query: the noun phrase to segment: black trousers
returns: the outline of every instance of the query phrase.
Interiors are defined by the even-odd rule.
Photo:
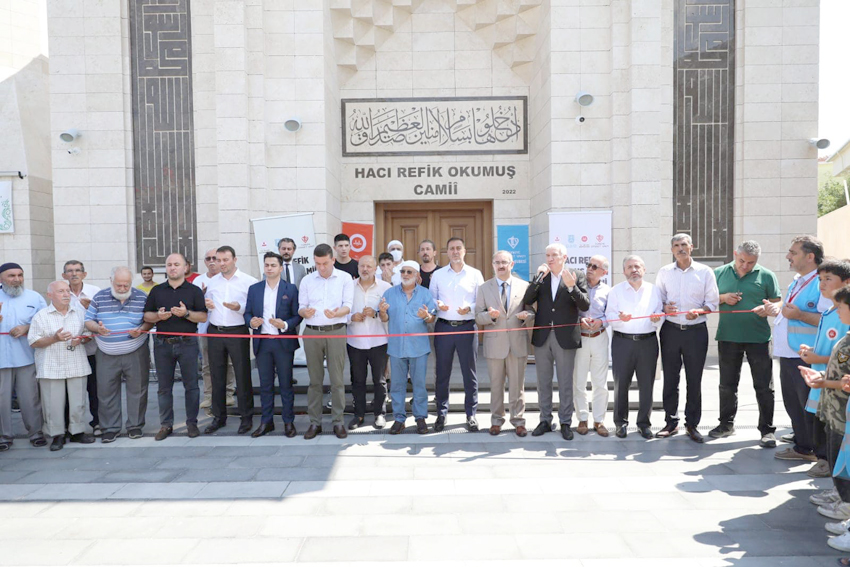
[[[804,454],[814,454],[814,446],[812,434],[814,423],[814,414],[805,410],[810,388],[806,384],[797,366],[810,366],[799,358],[779,358],[780,366],[780,380],[784,405],[791,421],[795,439],[795,451]]]
[[[367,405],[366,400],[366,391],[368,370],[371,366],[372,381],[374,386],[374,394],[371,411],[377,416],[386,414],[387,383],[384,374],[387,361],[387,351],[388,345],[384,344],[368,349],[359,349],[347,344],[347,350],[350,363],[350,372],[355,416],[361,418],[365,417]]]
[[[775,432],[773,424],[774,410],[774,387],[772,375],[772,362],[769,351],[769,343],[743,343],[718,341],[719,377],[720,425],[728,427],[733,426],[738,407],[738,390],[743,362],[745,354],[749,366],[759,411],[758,428],[762,435]]]
[[[227,417],[226,404],[226,383],[227,361],[229,356],[233,367],[236,382],[237,408],[243,422],[253,419],[254,399],[251,378],[249,343],[249,338],[222,338],[208,337],[208,350],[211,385],[211,409],[214,417],[221,421],[226,421]],[[248,326],[220,327],[210,325],[207,332],[211,334],[248,334]]]
[[[701,385],[708,345],[708,331],[705,323],[696,324],[684,330],[673,324],[665,322],[660,331],[661,354],[663,374],[663,404],[667,425],[677,425],[679,421],[678,411],[680,372],[684,362],[686,386],[685,427],[697,427],[701,419]]]
[[[436,368],[435,401],[438,416],[446,417],[448,410],[448,403],[453,360],[456,351],[463,380],[465,395],[464,401],[465,413],[468,418],[476,415],[478,400],[478,383],[476,371],[478,337],[475,333],[461,334],[450,334],[457,332],[474,330],[474,321],[470,320],[459,326],[452,326],[438,319],[435,325],[435,332],[451,333],[434,337]]]
[[[814,453],[817,458],[823,460],[828,460],[828,450],[827,445],[829,442],[828,435],[826,429],[826,424],[819,419],[816,414],[811,414],[814,416],[812,420],[812,444]]]
[[[834,469],[844,436],[843,431],[836,432],[825,426],[826,440],[825,446],[827,454],[827,459],[830,469],[830,474]],[[842,502],[850,503],[850,481],[842,478],[833,477],[834,486],[838,492]]]
[[[650,420],[655,373],[659,349],[657,337],[650,337],[637,341],[613,335],[612,344],[612,369],[615,386],[614,403],[614,425],[628,425],[629,397],[629,388],[633,378],[636,374],[639,390],[639,407],[636,424],[640,427],[651,425]]]

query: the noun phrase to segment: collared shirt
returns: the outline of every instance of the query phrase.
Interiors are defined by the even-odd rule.
[[[228,280],[221,272],[209,280],[205,297],[213,300],[215,308],[209,311],[208,320],[210,325],[226,327],[243,326],[245,322],[243,317],[245,309],[249,287],[259,280],[237,269]],[[225,303],[234,303],[239,303],[239,309],[235,311],[223,305]]]
[[[410,301],[400,285],[388,289],[383,296],[385,300],[389,305],[387,312],[389,318],[388,329],[390,335],[402,334],[407,335],[415,333],[428,333],[428,325],[417,313],[424,303],[432,314],[436,309],[436,303],[430,291],[418,284],[414,289]],[[388,343],[388,356],[403,358],[417,358],[430,353],[430,342],[428,336],[390,336]]]
[[[143,321],[146,296],[144,292],[135,288],[131,288],[131,295],[123,304],[113,296],[111,288],[107,288],[96,293],[85,313],[85,321],[100,321],[112,334],[105,336],[94,334],[98,347],[103,353],[111,355],[121,355],[133,352],[145,344],[148,335],[142,334],[136,338],[130,337],[126,332],[142,325]]]
[[[619,312],[629,314],[633,317],[642,317],[663,312],[663,303],[659,292],[656,286],[644,281],[639,289],[635,290],[628,281],[624,281],[611,288],[608,294],[607,306],[605,314],[611,328],[615,331],[630,334],[645,334],[655,332],[657,327],[663,322],[663,317],[657,323],[653,323],[649,317],[625,322],[619,320]]]
[[[78,303],[82,312],[85,313],[86,309],[79,300],[82,299],[88,299],[90,300],[102,289],[98,287],[84,282],[79,294],[75,294],[72,289],[71,294],[71,301]],[[91,356],[95,354],[98,348],[98,344],[94,341],[90,341],[84,345],[87,356]]]
[[[209,276],[208,273],[204,273],[197,276],[191,283],[200,288],[201,288],[204,293],[209,286],[209,282],[214,276]],[[207,333],[208,328],[209,324],[209,320],[197,324],[197,331],[199,334],[203,334]]]
[[[682,312],[695,309],[717,311],[719,304],[719,294],[714,271],[709,267],[692,259],[690,266],[683,270],[675,262],[660,268],[655,282],[664,304],[671,303],[676,304],[676,310]],[[693,320],[689,320],[683,314],[667,316],[667,320],[682,325],[694,325],[706,322],[707,317],[704,313]]]
[[[561,279],[560,275],[551,274],[550,283],[551,281],[551,292],[552,300],[554,301],[556,297],[558,289],[560,285]]]
[[[363,322],[351,322],[351,315],[349,316],[347,344],[357,349],[365,350],[386,344],[389,340],[385,337],[359,338],[350,335],[374,335],[387,333],[387,326],[382,322],[377,314],[381,298],[386,291],[392,287],[388,282],[377,279],[365,290],[362,286],[359,278],[354,281],[353,294],[353,305],[351,314],[361,313],[367,306],[376,311],[376,317],[365,317]]]
[[[496,280],[498,286],[500,301],[502,303],[502,307],[507,313],[507,308],[504,304],[503,297],[507,298],[508,305],[510,304],[511,290],[511,276],[509,276],[508,280],[504,281],[498,278],[497,275]],[[504,294],[502,293],[504,288]]]
[[[303,277],[299,290],[299,309],[312,308],[316,311],[313,317],[303,320],[308,325],[321,326],[332,325],[340,323],[347,323],[347,315],[331,318],[325,317],[324,310],[345,307],[352,308],[353,302],[353,289],[354,283],[349,274],[336,269],[335,268],[329,278],[323,278],[317,270]]]
[[[40,379],[63,379],[87,376],[92,373],[85,350],[82,345],[78,345],[69,350],[70,341],[60,341],[43,348],[35,348],[36,377]],[[47,307],[36,314],[32,321],[27,339],[30,345],[42,338],[51,336],[61,329],[70,333],[75,337],[85,334],[89,335],[84,326],[84,312],[78,302],[71,301],[68,310],[64,315],[58,311],[52,303]]]
[[[437,316],[442,319],[457,321],[474,320],[474,310],[478,287],[485,282],[480,271],[468,265],[464,264],[461,270],[457,272],[449,265],[434,272],[432,276],[429,289],[435,301],[441,301],[450,307],[447,311],[438,311]],[[463,315],[458,314],[456,309],[470,307],[469,313]]]
[[[185,280],[175,288],[167,281],[154,287],[148,296],[145,305],[145,312],[157,312],[161,307],[168,311],[173,307],[178,307],[181,301],[189,311],[200,312],[207,312],[204,300],[204,295],[200,288]],[[173,316],[163,321],[157,321],[156,326],[158,332],[196,333],[198,324],[186,318],[181,318]]]
[[[295,279],[294,264],[292,261],[288,262],[284,261],[282,265],[281,276],[282,280],[295,285]],[[287,280],[287,270],[289,274],[289,278]]]
[[[280,330],[272,325],[269,320],[277,317],[275,312],[277,303],[277,296],[281,280],[279,279],[273,288],[266,281],[263,288],[264,292],[262,317],[263,322],[259,330],[261,334],[278,335]]]
[[[12,297],[0,288],[0,313],[3,317],[0,323],[0,333],[7,333],[14,327],[21,325],[30,325],[35,314],[48,305],[39,293],[25,288],[18,297]],[[0,335],[0,368],[18,368],[34,364],[34,354],[25,335],[15,338],[8,335]]]
[[[605,320],[605,312],[607,305],[608,298],[611,288],[601,280],[596,286],[590,287],[588,283],[588,289],[590,308],[586,311],[579,311],[579,319],[583,318],[602,319],[603,321],[602,329],[606,327],[610,324]]]
[[[783,358],[799,358],[799,353],[790,347],[788,341],[788,321],[780,312],[774,320],[773,343],[773,356]],[[795,274],[794,279],[783,301],[787,302],[793,293],[802,291],[803,287],[802,282],[808,281],[805,287],[819,285],[817,273],[817,269],[805,275]],[[819,294],[819,300],[816,307],[817,311],[821,314],[829,309],[832,305],[832,301]]]
[[[720,314],[716,336],[716,341],[763,344],[769,342],[771,337],[771,328],[768,319],[753,313],[738,313],[726,316],[722,312],[750,310],[763,304],[763,300],[778,299],[781,295],[777,279],[774,273],[757,263],[750,272],[740,278],[735,268],[735,264],[732,262],[714,269],[719,293],[741,293],[741,300],[734,305],[724,304],[719,305]]]

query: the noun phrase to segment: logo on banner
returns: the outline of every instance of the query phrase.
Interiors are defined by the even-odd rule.
[[[568,237],[568,243],[573,244],[575,241],[575,239],[574,235],[570,234]]]
[[[519,239],[515,236],[512,236],[507,239],[507,242],[511,248],[512,249],[516,249],[519,243]]]
[[[356,253],[362,252],[366,248],[367,244],[366,238],[360,234],[352,234],[350,240],[351,250]]]
[[[267,245],[266,241],[262,241],[261,246],[261,248],[265,249],[268,245]]]
[[[582,236],[581,241],[585,243],[588,241],[588,237],[586,236]]]
[[[301,237],[302,242],[306,245],[309,241],[309,237],[306,235],[305,235]]]
[[[604,239],[604,236],[600,234],[596,236],[597,240],[597,241],[601,243]]]

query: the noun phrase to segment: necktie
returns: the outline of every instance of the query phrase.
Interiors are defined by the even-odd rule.
[[[285,279],[287,283],[292,283],[291,280],[290,272],[289,263],[286,263],[285,268]]]
[[[503,282],[502,284],[501,295],[501,300],[504,306],[505,312],[506,314],[508,310],[508,299],[506,289],[507,291],[507,282]]]

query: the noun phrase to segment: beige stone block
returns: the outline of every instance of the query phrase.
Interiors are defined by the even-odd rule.
[[[744,122],[776,122],[781,121],[783,115],[782,110],[784,106],[780,103],[749,103],[744,105],[744,114],[743,116]]]
[[[577,33],[576,30],[552,29],[550,36],[550,45],[552,53],[559,52],[582,51],[587,51],[590,49],[585,49],[580,32]]]
[[[784,28],[776,26],[768,26],[764,27],[748,27],[745,31],[744,41],[746,46],[779,46],[783,44],[783,36]]]
[[[409,52],[378,52],[376,55],[376,67],[378,71],[399,70],[409,71],[413,68],[413,54]]]
[[[780,160],[745,160],[742,165],[743,169],[743,175],[744,179],[753,178],[776,178],[780,177]]]
[[[752,84],[746,86],[744,90],[744,98],[743,102],[747,105],[755,103],[776,103],[782,101],[782,88],[778,88],[776,84]]]
[[[819,61],[819,46],[815,45],[784,45],[781,49],[781,53],[782,63],[789,65],[816,65]]]
[[[269,58],[274,57],[287,57],[291,59],[294,53],[297,43],[296,38],[299,37],[294,34],[275,34],[266,34],[265,45],[265,52],[267,56],[267,66],[269,63]]]
[[[96,187],[123,187],[132,184],[132,170],[124,166],[120,167],[102,168],[91,174],[88,179],[88,185],[93,188]],[[56,184],[55,170],[54,172],[54,187]]]
[[[747,123],[742,125],[743,131],[743,139],[747,141],[757,141],[778,140],[782,139],[782,124],[779,122],[764,123]]]
[[[454,13],[414,13],[411,18],[411,22],[412,32],[416,33],[439,32],[453,32],[455,28],[454,21],[455,17]]]
[[[808,159],[782,159],[780,166],[780,170],[782,178],[791,178],[795,177],[800,178],[813,179],[817,179],[817,162],[814,148],[812,148],[812,157]]]
[[[451,70],[455,68],[455,53],[452,51],[442,51],[433,53],[423,52],[411,52],[411,58],[408,59],[409,65],[406,69],[413,69],[417,72],[424,70]],[[481,68],[489,68],[489,59],[486,67]]]
[[[818,115],[818,102],[805,102],[799,103],[783,102],[781,106],[782,108],[782,120],[788,122],[808,122],[814,120]]]
[[[800,84],[783,84],[781,87],[781,101],[784,103],[801,103],[806,102],[810,103],[818,101],[818,85],[815,83],[802,83]]]
[[[745,14],[747,29],[758,27],[778,27],[783,26],[783,10],[775,8],[747,8]]]
[[[429,33],[420,33],[412,35],[412,50],[415,52],[425,52],[452,51],[454,48],[454,32],[431,32]]]
[[[784,65],[782,68],[782,73],[781,75],[783,83],[803,83],[816,84],[818,81],[818,67],[815,65]]]
[[[307,34],[322,33],[323,29],[323,15],[322,11],[299,11],[295,13],[295,29],[297,34]]]
[[[806,143],[811,138],[817,136],[817,122],[813,115],[806,121],[786,121],[781,123],[781,140],[796,141]]]
[[[580,16],[580,8],[577,6],[556,6],[551,9],[551,25],[552,29],[579,29],[582,25],[582,20]]]
[[[610,29],[599,28],[601,29],[581,29],[579,32],[580,43],[582,51],[608,51],[611,47],[611,33]]]
[[[86,17],[83,21],[85,36],[96,36],[121,37],[121,19],[117,17]]]
[[[296,79],[296,99],[303,101],[315,101],[324,100],[324,81],[320,79]]]

